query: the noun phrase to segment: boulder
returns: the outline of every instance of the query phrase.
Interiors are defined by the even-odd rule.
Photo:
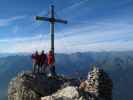
[[[79,96],[79,93],[76,87],[73,87],[69,86],[65,88],[58,91],[54,94],[53,94],[50,96],[42,97],[41,100],[78,100]]]

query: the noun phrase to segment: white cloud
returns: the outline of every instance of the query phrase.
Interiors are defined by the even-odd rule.
[[[12,17],[3,19],[0,19],[0,27],[4,27],[12,24],[14,21],[23,19],[27,16],[16,16]]]
[[[133,40],[132,42],[133,34],[133,26],[127,22],[120,22],[122,23],[114,22],[114,23],[104,21],[106,22],[99,22],[95,24],[87,25],[81,25],[66,29],[66,30],[56,33],[55,44],[55,48],[56,52],[67,53],[81,51],[81,52],[88,51],[110,51],[114,50],[116,51],[133,50]],[[5,44],[4,48],[0,48],[0,51],[3,52],[32,52],[36,50],[40,50],[44,49],[47,51],[49,50],[50,46],[50,40],[49,42],[50,37],[48,35],[44,35],[40,34],[35,36],[30,37],[16,38],[11,39],[11,38],[0,40],[0,46],[1,44],[3,45]]]
[[[45,35],[40,34],[30,37],[22,37],[8,38],[2,39],[1,38],[0,43],[8,43],[13,42],[11,43],[20,42],[25,42],[38,40],[45,39],[47,39],[47,36]]]
[[[66,13],[72,10],[74,10],[78,7],[81,6],[89,1],[90,0],[80,0],[78,1],[77,1],[71,5],[63,9],[62,10],[60,13],[64,13],[65,12]]]

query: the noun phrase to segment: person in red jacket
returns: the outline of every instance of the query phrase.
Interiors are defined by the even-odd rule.
[[[48,56],[48,64],[50,65],[54,63],[54,56],[52,51],[49,51]]]
[[[53,77],[54,76],[56,75],[55,68],[55,64],[54,66],[55,60],[54,55],[52,51],[50,50],[48,54],[48,64],[50,71]]]

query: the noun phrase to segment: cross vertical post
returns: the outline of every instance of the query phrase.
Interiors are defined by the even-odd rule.
[[[53,53],[54,55],[54,30],[55,24],[54,26],[55,22],[53,21],[51,21],[51,50]],[[51,9],[51,18],[54,19],[54,6],[52,4]]]

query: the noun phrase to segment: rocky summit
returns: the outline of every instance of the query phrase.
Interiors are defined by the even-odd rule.
[[[9,84],[8,93],[8,100],[112,100],[112,81],[108,75],[101,69],[97,68],[93,68],[92,71],[89,72],[86,80],[82,80],[74,79],[66,77],[60,75],[55,77],[49,77],[44,74],[40,74],[29,72],[24,72],[20,74],[18,74],[14,79],[13,78]]]

